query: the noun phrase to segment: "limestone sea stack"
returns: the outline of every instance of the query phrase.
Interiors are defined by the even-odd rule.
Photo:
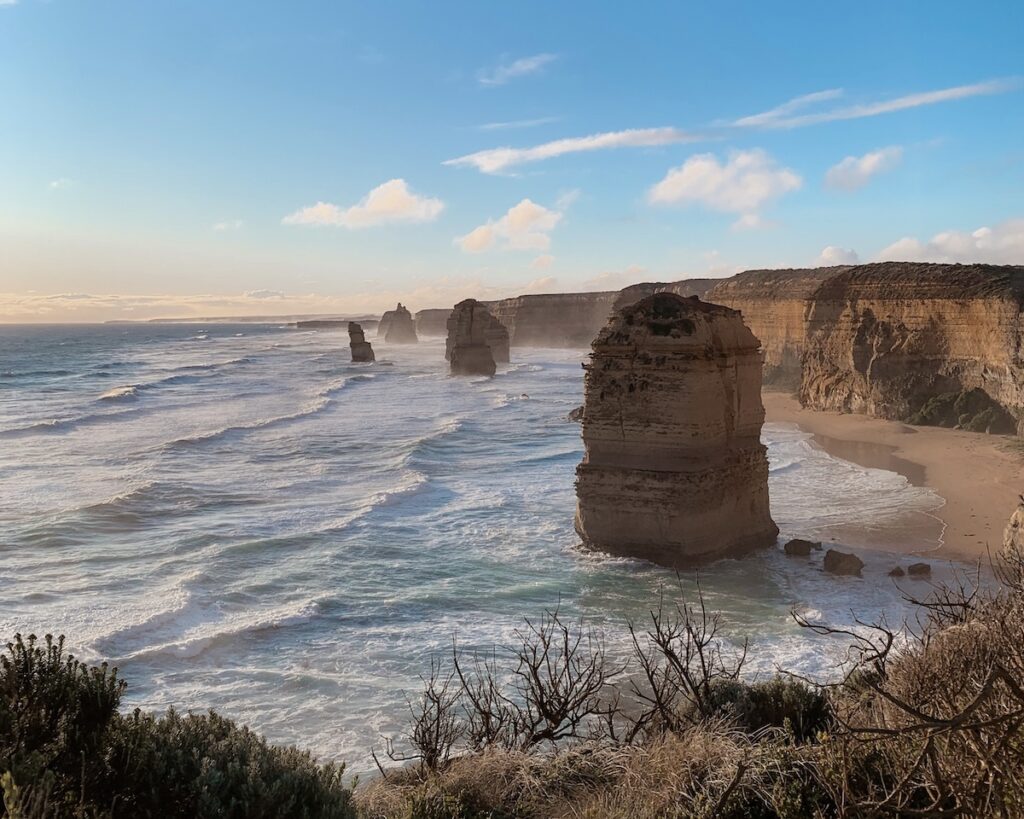
[[[385,341],[390,344],[413,344],[418,342],[415,321],[409,310],[399,302],[395,310],[385,312],[378,327],[378,337],[383,336]]]
[[[448,334],[446,342],[446,357],[449,361],[452,374],[461,375],[493,375],[496,371],[495,360],[508,361],[508,333],[500,323],[493,317],[482,303],[474,299],[466,299],[455,305],[448,320]]]
[[[588,548],[652,560],[665,565],[684,566],[717,556],[735,555],[775,543],[778,532],[769,512],[767,455],[760,439],[764,410],[760,395],[762,360],[759,341],[744,324],[739,311],[662,291],[616,311],[594,341],[590,363],[586,365],[585,398],[582,426],[585,454],[577,470],[576,530]]]
[[[365,340],[365,336],[360,324],[355,322],[348,322],[348,331],[350,340],[351,358],[352,362],[375,362],[375,356],[371,344]]]

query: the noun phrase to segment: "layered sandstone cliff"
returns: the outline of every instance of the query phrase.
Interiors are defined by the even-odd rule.
[[[744,324],[738,311],[661,291],[616,312],[594,341],[591,362],[586,366],[585,401],[582,422],[585,456],[577,471],[577,530],[587,547],[671,565],[682,565],[724,554],[736,554],[773,543],[778,531],[769,514],[767,453],[759,438],[765,414],[760,396],[762,360],[758,340]]]
[[[484,304],[473,299],[467,299],[456,304],[448,319],[448,333],[446,341],[446,357],[449,361],[451,373],[458,375],[494,375],[496,371],[496,356],[490,344],[500,344],[503,339],[505,360],[508,354],[508,334],[504,327],[490,314]]]
[[[417,343],[418,339],[416,332],[415,322],[409,310],[399,302],[395,310],[385,312],[378,326],[378,337],[382,336],[387,343],[402,344]]]
[[[352,362],[357,362],[366,363],[375,361],[375,356],[370,343],[366,341],[364,332],[360,324],[355,322],[349,322],[348,326],[348,330],[350,342],[351,358]]]
[[[952,425],[992,432],[1012,432],[1024,417],[1024,267],[906,263],[880,263],[846,268],[827,277],[808,298],[800,397],[803,404],[815,408],[867,413],[873,416],[929,423],[932,416]]]
[[[447,333],[447,320],[451,313],[451,308],[431,308],[417,311],[414,315],[416,331],[419,337],[430,336],[444,337]]]

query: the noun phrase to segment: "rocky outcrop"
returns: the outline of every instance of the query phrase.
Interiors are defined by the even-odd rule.
[[[348,327],[348,331],[350,340],[351,360],[354,362],[360,362],[365,363],[375,361],[375,356],[371,344],[365,340],[365,336],[362,328],[360,324],[355,322],[349,322]]]
[[[829,549],[826,553],[824,558],[823,565],[824,570],[829,573],[841,575],[859,576],[864,566],[863,562],[860,558],[853,554],[841,552],[834,549]]]
[[[613,308],[617,295],[616,290],[608,292],[528,295],[486,303],[490,313],[508,329],[511,346],[544,347],[586,347],[606,321]]]
[[[669,293],[656,293],[616,312],[594,341],[590,363],[586,366],[584,411],[582,425],[585,455],[577,470],[577,531],[587,547],[671,565],[685,565],[720,555],[741,553],[774,543],[778,532],[769,514],[766,451],[759,439],[765,412],[760,398],[761,360],[758,342],[736,311]]]
[[[1004,550],[1017,551],[1024,555],[1024,496],[1022,496],[1020,503],[1011,517],[1005,529],[1004,533],[1003,546]]]
[[[446,360],[451,361],[453,348],[466,331],[467,324],[464,316],[455,316],[458,311],[472,310],[472,317],[476,325],[473,330],[482,329],[484,343],[489,347],[494,363],[508,363],[510,359],[510,343],[508,329],[491,315],[484,303],[471,299],[466,299],[449,312],[448,329],[445,356]]]
[[[490,314],[484,304],[473,299],[467,299],[455,305],[448,319],[448,333],[446,341],[446,357],[449,361],[451,373],[458,375],[494,375],[496,371],[495,356],[490,343],[496,335],[495,324],[504,329]],[[508,335],[506,330],[503,335],[506,359],[507,353]]]
[[[810,555],[812,551],[821,550],[823,544],[819,541],[811,541],[799,538],[795,538],[788,541],[784,546],[784,553],[790,556],[797,556],[806,557]]]
[[[378,338],[383,336],[386,343],[393,344],[404,344],[417,343],[418,339],[414,320],[409,310],[399,302],[395,310],[385,312],[380,321],[377,334]]]
[[[824,280],[809,300],[802,378],[799,394],[802,403],[813,408],[860,412],[883,418],[926,421],[932,399],[946,395],[952,412],[959,398],[964,409],[962,425],[997,432],[1017,425],[1024,416],[1024,267],[901,263],[881,263],[848,268]],[[933,405],[930,411],[945,414]]]
[[[451,313],[451,308],[442,308],[438,309],[426,309],[417,311],[414,315],[416,331],[419,337],[429,336],[444,337],[447,333],[447,320]]]

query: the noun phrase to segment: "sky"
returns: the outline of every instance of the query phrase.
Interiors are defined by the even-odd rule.
[[[1024,2],[711,3],[487,2],[264,2],[260,0],[0,0],[0,321],[93,321],[161,316],[377,312],[400,300],[414,309],[449,306],[461,298],[618,288],[632,282],[727,276],[747,268],[806,266],[893,259],[1024,264]]]

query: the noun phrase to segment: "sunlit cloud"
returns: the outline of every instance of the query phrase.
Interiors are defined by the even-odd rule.
[[[712,210],[741,214],[735,227],[748,229],[763,226],[757,211],[767,203],[801,187],[802,179],[795,171],[781,166],[763,150],[755,149],[747,151],[733,151],[724,163],[712,154],[700,154],[692,156],[681,166],[670,169],[666,176],[648,190],[648,201],[655,205],[675,205],[700,204]]]
[[[480,84],[484,86],[495,86],[502,85],[513,79],[539,73],[549,64],[557,59],[557,54],[542,53],[517,59],[510,63],[502,64],[492,69],[479,71],[477,77]]]
[[[406,223],[429,222],[435,220],[444,208],[444,203],[439,199],[420,196],[411,191],[404,179],[396,178],[382,184],[372,190],[358,203],[347,208],[322,201],[299,210],[283,218],[282,223],[288,225],[332,226],[359,229],[393,223]]]
[[[500,218],[480,225],[465,235],[455,239],[455,243],[466,253],[479,253],[491,250],[547,250],[551,244],[550,234],[562,219],[562,212],[544,207],[526,198],[511,208]]]
[[[540,270],[549,269],[555,260],[555,256],[548,254],[542,254],[533,259],[533,260],[530,264],[531,269]]]
[[[859,156],[848,156],[827,170],[824,183],[829,187],[851,191],[863,187],[872,177],[891,170],[900,164],[904,150],[899,146],[890,146]]]
[[[942,231],[925,241],[912,237],[904,237],[880,251],[876,257],[878,261],[918,261],[956,263],[1024,264],[1024,218],[1005,221],[993,227],[984,226],[970,232],[962,231]]]
[[[859,255],[853,249],[849,249],[836,246],[826,246],[812,263],[812,267],[823,267],[841,265],[854,265],[860,263]]]

